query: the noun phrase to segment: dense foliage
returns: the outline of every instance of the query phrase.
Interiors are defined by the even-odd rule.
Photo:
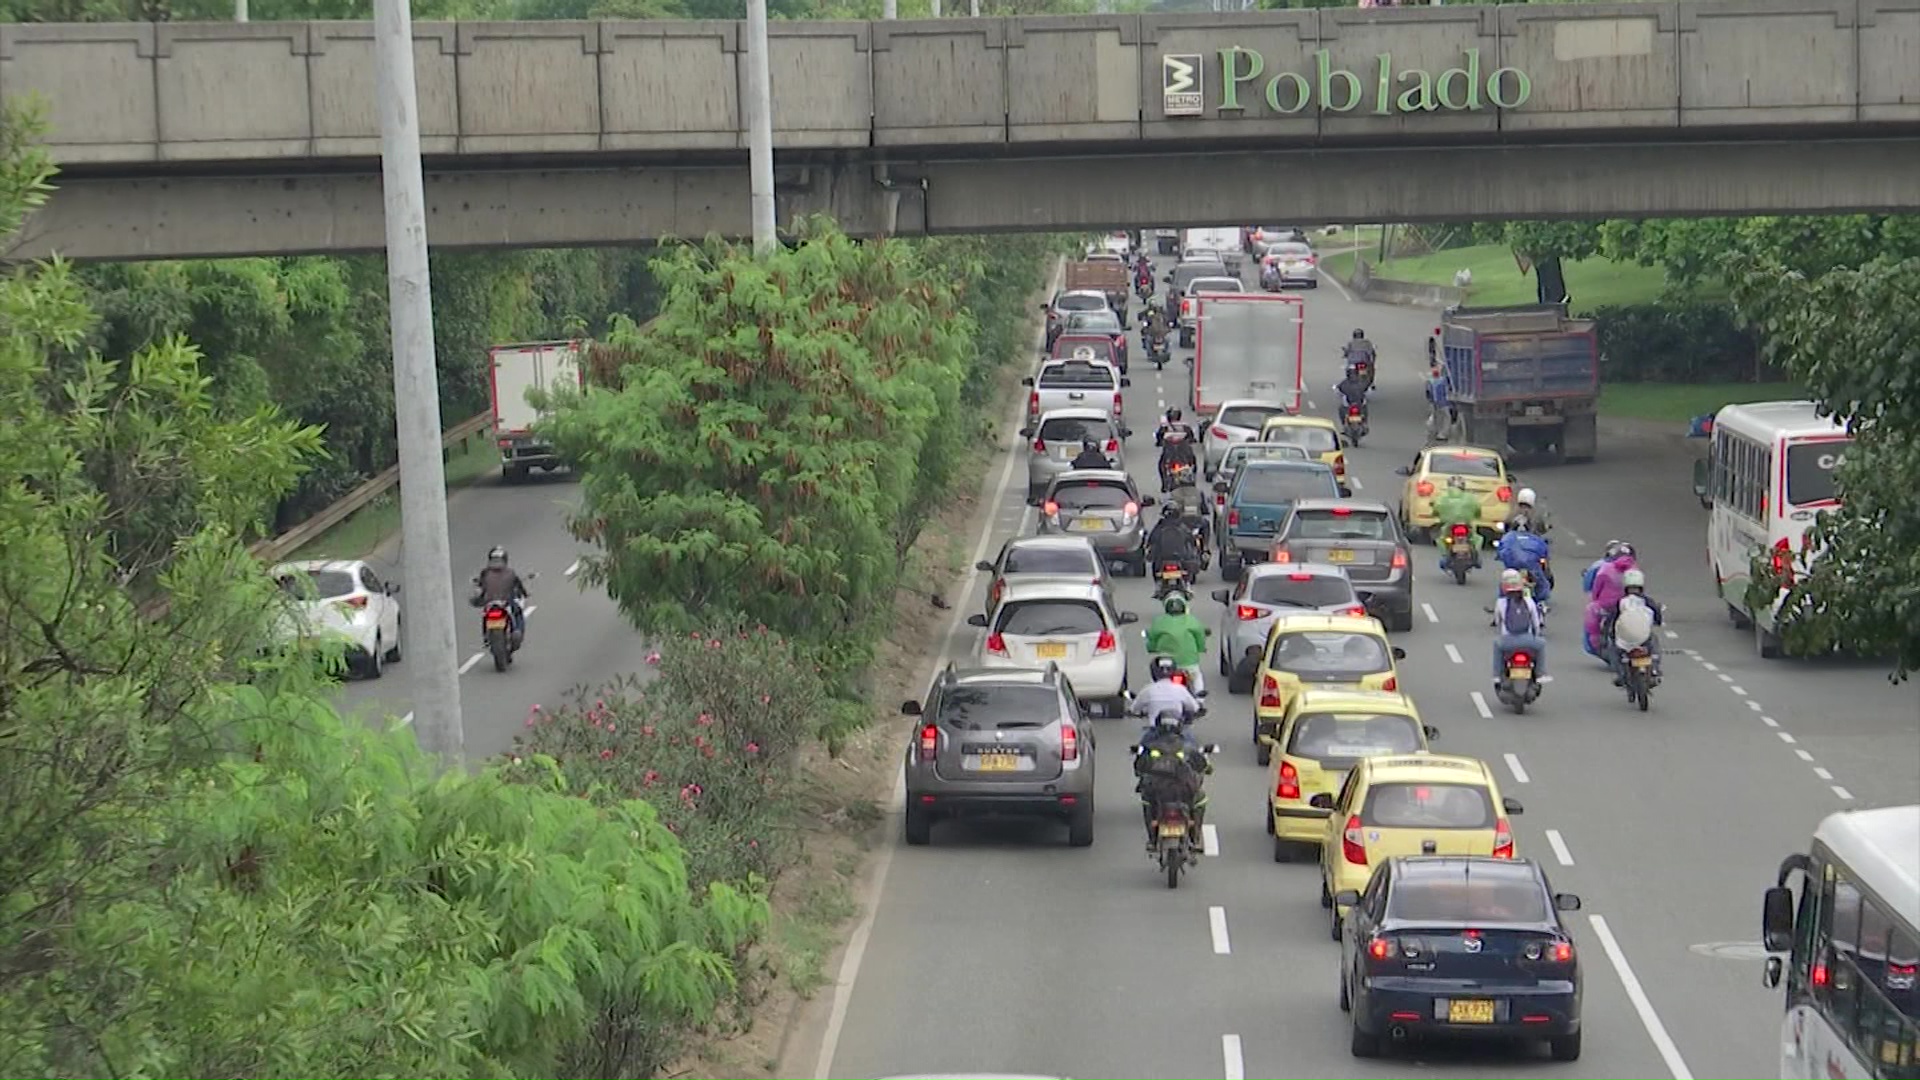
[[[1608,382],[1658,382],[1703,383],[1768,380],[1776,371],[1762,361],[1758,337],[1728,301],[1681,297],[1657,303],[1602,307],[1594,310],[1602,360],[1602,379]]]

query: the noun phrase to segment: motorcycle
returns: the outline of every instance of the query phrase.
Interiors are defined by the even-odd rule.
[[[1170,801],[1161,803],[1157,808],[1154,826],[1154,844],[1149,853],[1165,876],[1168,889],[1178,889],[1180,874],[1198,863],[1205,844],[1194,821],[1191,808],[1186,802]],[[1210,756],[1220,753],[1218,745],[1210,744],[1202,748],[1202,752]],[[1140,746],[1134,745],[1128,748],[1136,757],[1140,752]]]
[[[1348,360],[1346,366],[1347,373],[1363,382],[1367,389],[1371,390],[1374,386],[1375,380],[1375,366],[1372,358],[1357,360]]]
[[[1650,690],[1660,682],[1660,676],[1655,672],[1653,658],[1649,649],[1645,644],[1628,647],[1622,666],[1622,682],[1630,704],[1637,704],[1641,712],[1650,709]]]
[[[1361,439],[1368,431],[1363,406],[1356,404],[1350,404],[1345,407],[1345,416],[1344,429],[1346,438],[1356,449],[1360,444]]]
[[[1150,275],[1135,279],[1135,292],[1142,304],[1150,302],[1154,292],[1154,282]]]
[[[1524,714],[1526,707],[1538,698],[1542,687],[1534,676],[1534,657],[1525,649],[1517,649],[1508,655],[1505,665],[1505,677],[1496,683],[1496,696],[1516,714]]]
[[[1176,591],[1191,599],[1194,588],[1193,578],[1188,568],[1177,562],[1162,562],[1155,574],[1157,585],[1153,597],[1156,601],[1163,599],[1169,594]]]
[[[1473,568],[1475,552],[1472,528],[1463,522],[1450,525],[1448,532],[1446,570],[1452,574],[1458,585],[1465,585],[1469,571]]]
[[[497,672],[504,672],[511,662],[513,653],[520,647],[522,635],[512,632],[513,616],[508,602],[494,601],[484,604],[482,612],[483,635]]]
[[[1165,365],[1171,359],[1171,351],[1168,337],[1164,334],[1157,337],[1149,336],[1145,338],[1145,345],[1147,357],[1153,364],[1156,370],[1164,370]]]

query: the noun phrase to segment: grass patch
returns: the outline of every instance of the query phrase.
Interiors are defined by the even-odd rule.
[[[859,911],[844,881],[836,878],[816,878],[807,882],[790,910],[776,915],[775,937],[779,959],[778,967],[791,989],[802,997],[809,997],[827,982],[826,962],[840,941],[840,926]]]
[[[1468,290],[1468,302],[1476,307],[1530,304],[1537,301],[1537,286],[1532,274],[1522,275],[1510,249],[1504,245],[1474,245],[1414,257],[1394,258],[1374,268],[1377,276],[1391,280],[1451,287],[1456,272],[1464,268],[1472,272],[1473,284]],[[1663,270],[1598,257],[1565,263],[1564,272],[1576,314],[1601,307],[1648,303],[1659,299],[1667,292]],[[1377,234],[1374,247],[1329,255],[1323,264],[1344,281],[1352,276],[1356,255],[1371,258],[1377,254]]]
[[[1729,404],[1801,399],[1806,396],[1804,388],[1792,383],[1741,383],[1694,384],[1658,383],[1611,383],[1603,385],[1599,403],[1600,413],[1611,416],[1685,424],[1695,416],[1715,412]]]
[[[398,491],[395,487],[287,556],[302,559],[345,559],[364,558],[401,527],[401,514]],[[469,485],[485,475],[498,470],[498,458],[484,441],[469,440],[465,452],[450,452],[445,467],[446,488],[450,491]]]

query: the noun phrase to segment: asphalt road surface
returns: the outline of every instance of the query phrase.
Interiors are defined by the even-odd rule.
[[[1759,660],[1750,637],[1731,628],[1705,565],[1705,514],[1691,494],[1687,447],[1669,440],[1603,438],[1596,464],[1519,469],[1550,512],[1564,605],[1550,619],[1547,686],[1525,717],[1489,710],[1492,572],[1482,568],[1463,589],[1439,572],[1432,547],[1415,548],[1417,618],[1400,671],[1428,722],[1441,729],[1434,749],[1487,759],[1526,812],[1514,820],[1520,854],[1543,862],[1558,889],[1582,894],[1586,908],[1569,916],[1586,973],[1584,1058],[1555,1066],[1541,1051],[1429,1046],[1373,1063],[1352,1059],[1336,998],[1338,946],[1329,941],[1313,864],[1275,865],[1263,826],[1267,777],[1246,734],[1252,698],[1229,696],[1218,678],[1197,735],[1218,744],[1207,856],[1176,892],[1167,889],[1144,850],[1126,748],[1139,730],[1135,721],[1099,721],[1096,845],[1067,849],[1061,826],[1013,821],[941,823],[930,847],[908,848],[899,838],[900,792],[877,873],[879,899],[856,930],[836,985],[819,1061],[823,1078],[978,1071],[1080,1077],[1341,1077],[1390,1076],[1749,1077],[1775,1075],[1781,995],[1762,989],[1756,947],[1760,892],[1823,816],[1839,809],[1920,802],[1920,689],[1889,685],[1884,664]],[[1347,457],[1357,496],[1397,503],[1402,482],[1394,473],[1424,442],[1421,378],[1433,313],[1356,302],[1329,280],[1307,302],[1309,408],[1331,414],[1340,345],[1358,325],[1383,349],[1370,438]],[[1611,536],[1636,543],[1654,595],[1668,606],[1666,679],[1647,714],[1633,710],[1596,662],[1579,651],[1579,573]],[[1137,479],[1152,480],[1151,430],[1162,407],[1186,403],[1185,366],[1175,362],[1161,375],[1139,362],[1126,397]],[[989,557],[1006,536],[1034,531],[1015,459],[993,465],[980,549]],[[949,656],[968,663],[981,634],[958,621],[979,608],[985,581],[975,574],[947,642]],[[1120,579],[1120,608],[1152,617],[1147,581]],[[1198,587],[1196,613],[1217,627],[1218,570],[1209,569]],[[1128,628],[1134,686],[1147,678],[1138,627]],[[552,646],[537,637],[531,671]]]

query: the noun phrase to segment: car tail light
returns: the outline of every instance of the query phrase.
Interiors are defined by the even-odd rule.
[[[1225,505],[1226,499],[1225,495],[1221,494],[1215,494],[1215,502],[1217,507],[1222,507]]]
[[[997,605],[1005,587],[1005,578],[996,578],[990,586],[988,601],[989,608]],[[1095,584],[1099,583],[1096,578]]]
[[[1407,551],[1396,549],[1391,560],[1391,567],[1394,569],[1405,569],[1408,565],[1409,561]]]
[[[1770,567],[1773,574],[1783,578],[1786,585],[1790,587],[1793,583],[1793,573],[1790,542],[1783,538],[1776,542],[1770,553]]]
[[[1209,431],[1213,437],[1224,440],[1232,438],[1230,434],[1225,428],[1219,426],[1215,426]]]
[[[1301,794],[1298,778],[1298,772],[1296,768],[1291,762],[1282,760],[1279,772],[1279,778],[1275,793],[1277,798],[1292,800],[1298,800]]]
[[[1367,956],[1374,961],[1382,961],[1390,959],[1397,955],[1398,949],[1394,940],[1384,936],[1377,935],[1370,937],[1367,946]]]
[[[1002,633],[990,633],[986,639],[985,648],[988,653],[1001,656],[1010,656]]]
[[[1350,516],[1352,512],[1351,507],[1335,507],[1330,510],[1333,516],[1340,517]]]
[[[1076,761],[1078,757],[1078,738],[1077,727],[1070,722],[1062,724],[1061,735],[1061,758],[1063,762],[1069,762]]]
[[[1102,630],[1096,640],[1095,649],[1095,654],[1104,654],[1114,651],[1117,646],[1117,639],[1111,630]]]
[[[497,443],[498,447],[502,449],[510,449],[514,443],[509,439],[500,439]]]
[[[1180,315],[1185,316],[1191,312],[1191,301],[1183,299],[1180,306]]]
[[[1292,562],[1292,554],[1290,550],[1284,547],[1279,547],[1274,550],[1271,557],[1272,561],[1279,564],[1288,564]]]
[[[364,609],[368,603],[368,597],[364,595],[355,595],[344,599],[340,602],[346,607],[356,609]]]
[[[1345,610],[1345,614],[1355,617],[1365,617],[1367,614],[1367,609],[1362,605],[1356,605]]]
[[[1344,454],[1338,454],[1335,458],[1333,466],[1334,472],[1338,475],[1344,476],[1346,472],[1346,464]]]
[[[1302,572],[1296,572],[1288,575],[1289,580],[1299,582],[1311,581],[1313,578],[1313,574]]]
[[[1245,604],[1236,605],[1235,614],[1238,621],[1252,621],[1261,618],[1265,613],[1262,608]]]
[[[1436,486],[1430,481],[1422,480],[1415,485],[1416,494],[1420,497],[1427,497],[1433,495]]]
[[[1381,690],[1388,692],[1397,692],[1397,675],[1393,676],[1389,676],[1382,685]]]
[[[938,738],[938,730],[935,724],[929,723],[922,726],[919,739],[919,758],[924,763],[933,762],[937,756]]]
[[[1119,451],[1119,440],[1110,438],[1105,445],[1105,452],[1110,454]]]
[[[1347,416],[1353,418],[1357,418],[1361,415],[1362,409],[1358,406],[1349,406],[1347,410]]]
[[[1045,453],[1048,448],[1044,439],[1036,438],[1032,444],[1033,451],[1037,453]]]
[[[1352,814],[1344,827],[1342,838],[1342,852],[1346,862],[1363,867],[1368,864],[1367,854],[1363,842],[1363,829],[1360,817]]]
[[[1271,674],[1265,674],[1263,678],[1259,707],[1264,708],[1279,708],[1282,704],[1279,694],[1279,684],[1277,678]]]
[[[1555,941],[1547,951],[1547,958],[1555,963],[1565,964],[1573,962],[1575,951],[1571,942],[1565,941]]]
[[[1037,415],[1039,411],[1040,397],[1036,389],[1030,392],[1028,404],[1028,411],[1030,415]]]
[[[1505,818],[1497,819],[1492,854],[1492,858],[1511,860],[1515,858],[1515,849],[1509,823]]]
[[[1237,509],[1233,509],[1228,512],[1227,522],[1230,527],[1237,527],[1240,523],[1240,514]]]
[[[1042,508],[1043,513],[1049,517],[1054,517],[1058,515],[1060,508],[1058,502],[1049,500],[1045,503]]]
[[[1511,500],[1513,494],[1513,490],[1510,486],[1502,485],[1495,492],[1497,501],[1506,502]]]
[[[1469,526],[1462,524],[1456,524],[1451,527],[1450,534],[1456,538],[1464,538],[1468,536],[1470,531]]]
[[[1120,392],[1115,392],[1112,401],[1113,414],[1117,418],[1122,415],[1124,410],[1123,396]]]

